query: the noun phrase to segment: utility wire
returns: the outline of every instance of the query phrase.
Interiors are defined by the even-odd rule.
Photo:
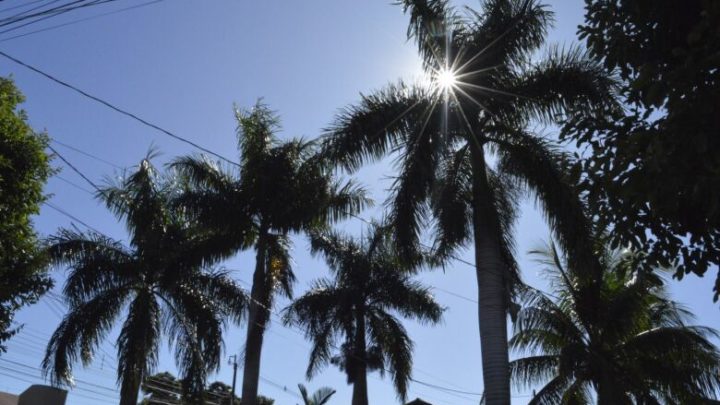
[[[103,194],[103,192],[98,186],[71,163],[61,154],[54,148],[48,144],[47,147],[65,163],[69,167],[93,187],[99,194]],[[2,53],[0,50],[0,54]]]
[[[197,149],[216,157],[235,166],[239,166],[239,164],[194,142],[176,134],[144,119],[135,114],[114,105],[109,102],[88,93],[74,86],[24,62],[0,50],[0,55],[49,79],[80,94],[105,106],[121,114],[131,118],[143,124],[177,140],[192,146]]]
[[[28,6],[46,0],[32,0],[34,1],[29,1],[25,2],[25,3],[10,7],[0,10],[0,14],[16,9]]]
[[[2,31],[0,31],[0,34],[7,33],[32,24],[73,11],[77,9],[113,2],[118,0],[94,0],[88,3],[78,4],[87,1],[85,0],[77,0],[58,6],[54,8],[41,11],[34,14],[24,15],[28,12],[22,13],[17,15],[0,21],[0,27],[16,24],[26,20],[35,18],[35,19],[22,24],[13,26]],[[60,0],[54,0],[47,4],[50,4]]]
[[[460,393],[460,394],[481,396],[481,393],[476,393],[468,391],[460,390],[456,390],[448,387],[438,388],[442,386],[429,383],[424,381],[411,378],[411,381],[416,382],[419,384],[423,385],[447,392]],[[273,308],[269,308],[260,302],[256,300],[254,300],[257,304],[267,309],[273,313],[279,318],[282,317]],[[82,174],[75,168],[74,170],[78,171],[78,175],[79,174],[90,183],[94,185],[84,174]],[[357,218],[367,223],[371,223],[370,222],[358,216],[354,216]],[[62,159],[67,163],[73,168],[74,168],[67,160]],[[334,349],[340,350],[337,346],[333,345]],[[78,220],[81,224],[86,225]],[[101,234],[103,234],[96,230],[95,231]]]
[[[0,42],[4,42],[15,39],[59,28],[77,24],[83,22],[107,16],[120,13],[134,9],[148,6],[162,1],[164,0],[154,0],[143,3],[100,14],[75,20],[68,22],[51,26],[36,30],[27,32],[6,38],[0,40]]]
[[[56,178],[82,191],[91,195],[95,194],[90,190],[82,186],[81,186],[74,182],[70,180],[59,175],[54,175],[53,178]]]
[[[416,383],[449,393],[454,393],[468,395],[481,396],[484,394],[480,393],[453,389],[425,382],[414,378],[410,378],[410,381],[416,382]],[[282,316],[273,308],[268,306],[251,297],[249,298],[258,305],[267,310],[278,318],[281,325],[288,326],[282,320]],[[330,343],[331,347],[336,350],[341,350],[336,344]],[[381,371],[388,372],[383,366],[380,366]],[[304,336],[304,331],[300,330],[298,332]],[[248,283],[242,280],[239,281],[247,285]],[[437,378],[428,373],[425,373],[434,378]],[[350,354],[354,357],[357,356]],[[467,397],[462,399],[468,399]]]
[[[5,358],[0,358],[0,362],[10,363],[10,364],[28,369],[42,372],[43,370],[39,368],[31,366],[19,362],[3,359]],[[74,380],[89,386],[96,388],[107,390],[114,393],[116,393],[119,391],[115,388],[111,388],[97,384],[78,379],[74,379]],[[5,366],[0,365],[1,368]]]
[[[51,142],[55,143],[63,147],[71,150],[78,153],[90,158],[108,165],[120,170],[124,169],[123,167],[107,160],[76,147],[60,141],[56,139],[51,139]],[[156,0],[161,1],[163,0]]]
[[[14,374],[7,374],[0,371],[0,375],[10,378],[14,379],[14,380],[30,384],[37,384],[37,379],[42,380],[38,377],[31,377],[36,380],[30,380],[19,377]],[[93,404],[97,404],[97,401],[101,401],[106,402],[109,398],[105,397],[101,399],[87,396],[73,391],[72,395],[77,396],[81,398],[88,399],[94,401]],[[113,402],[117,399],[113,398]]]
[[[4,23],[11,24],[15,21],[20,21],[20,18],[27,14],[51,4],[52,4],[57,2],[61,0],[50,0],[48,3],[42,4],[31,8],[27,10],[11,16],[1,19],[0,23]]]
[[[71,219],[82,225],[87,228],[99,234],[104,235],[104,234],[95,228],[89,225],[63,209],[47,201],[43,203],[50,208]]]

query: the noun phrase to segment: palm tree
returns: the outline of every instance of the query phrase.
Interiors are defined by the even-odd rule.
[[[436,250],[439,259],[446,260],[458,246],[474,241],[479,301],[480,334],[485,395],[489,405],[510,403],[506,316],[509,306],[508,292],[516,278],[511,233],[517,197],[528,192],[534,194],[558,240],[573,260],[582,263],[593,263],[590,226],[577,195],[566,181],[564,157],[546,140],[530,130],[531,124],[556,122],[571,114],[588,113],[612,106],[615,81],[607,77],[601,66],[580,50],[552,48],[543,59],[534,54],[543,44],[554,14],[536,0],[484,0],[482,12],[468,9],[466,15],[460,16],[443,0],[403,0],[402,4],[410,17],[409,36],[416,40],[427,73],[432,79],[430,85],[401,83],[364,97],[360,103],[345,110],[328,130],[324,149],[327,156],[349,171],[357,170],[362,164],[394,153],[399,171],[390,200],[390,219],[395,229],[399,249],[408,259],[416,255],[420,231],[433,215],[436,228]],[[584,267],[597,272],[598,265]]]
[[[166,334],[174,348],[177,365],[183,376],[183,387],[187,393],[202,393],[207,373],[219,368],[222,345],[222,331],[228,317],[239,322],[246,308],[246,295],[224,272],[210,270],[208,266],[221,257],[208,255],[209,248],[219,242],[213,236],[196,230],[196,224],[180,211],[172,208],[168,202],[175,185],[170,181],[161,181],[149,160],[144,159],[136,170],[119,184],[99,191],[98,198],[124,222],[129,232],[128,245],[98,233],[64,229],[50,239],[49,255],[54,265],[70,268],[63,292],[70,309],[49,341],[43,365],[53,384],[72,383],[72,365],[79,359],[86,365],[92,360],[93,353],[118,319],[124,317],[117,343],[120,405],[136,405],[140,384],[156,365],[161,334]]]
[[[719,338],[717,331],[704,327],[687,325],[692,315],[668,297],[660,274],[639,270],[640,255],[626,250],[621,252],[605,248],[600,261],[604,270],[601,280],[593,282],[600,293],[589,296],[576,286],[586,284],[587,274],[568,266],[552,244],[547,250],[539,252],[552,278],[553,298],[530,289],[525,294],[527,306],[520,311],[511,342],[512,347],[529,356],[511,362],[512,379],[520,386],[544,384],[529,404],[591,404],[593,389],[599,404],[704,404],[720,390],[720,353],[708,338]],[[594,306],[603,309],[601,319],[596,316]]]
[[[412,268],[397,255],[392,246],[390,234],[383,228],[377,227],[361,242],[331,232],[311,235],[311,252],[324,256],[335,278],[317,280],[309,291],[285,309],[285,322],[305,329],[306,336],[314,342],[307,371],[307,378],[313,377],[321,367],[330,362],[345,372],[349,383],[353,384],[352,405],[368,405],[367,376],[368,371],[379,370],[383,375],[386,370],[392,377],[398,396],[404,400],[411,374],[413,343],[402,325],[393,312],[407,318],[414,318],[422,322],[437,323],[441,319],[442,309],[435,301],[427,288],[411,279]],[[342,335],[345,339],[340,347],[335,346],[335,340]],[[332,355],[333,349],[340,352]]]
[[[256,261],[252,284],[243,372],[242,405],[256,405],[263,337],[276,292],[281,292],[288,297],[292,297],[292,285],[295,278],[291,269],[289,234],[324,226],[329,222],[355,214],[371,203],[364,196],[364,190],[350,181],[341,186],[332,176],[326,163],[314,153],[316,144],[299,139],[280,142],[274,133],[279,129],[279,118],[266,106],[258,103],[251,111],[237,111],[240,163],[238,167],[224,168],[204,158],[186,157],[176,160],[173,166],[190,179],[188,188],[177,201],[210,231],[223,237],[224,243],[216,247],[218,254],[231,254],[254,247],[256,252]]]
[[[311,396],[309,394],[306,388],[303,384],[298,384],[299,390],[303,399],[304,405],[323,405],[327,404],[330,399],[337,391],[328,387],[323,387],[319,389]]]

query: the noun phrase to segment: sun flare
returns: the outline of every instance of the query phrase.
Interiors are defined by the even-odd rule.
[[[436,85],[443,90],[448,90],[454,87],[457,82],[457,78],[455,74],[456,73],[449,69],[442,69],[437,72],[435,78]]]

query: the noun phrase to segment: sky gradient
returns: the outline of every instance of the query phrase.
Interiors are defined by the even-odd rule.
[[[388,0],[251,1],[247,0],[170,0],[10,40],[11,33],[0,35],[1,50],[222,155],[237,160],[233,104],[248,108],[261,98],[282,116],[281,138],[318,136],[341,108],[359,100],[360,93],[368,93],[400,79],[415,80],[422,74],[414,44],[406,39],[407,16]],[[121,168],[134,166],[153,148],[162,153],[153,162],[160,167],[176,156],[199,152],[5,59],[0,57],[0,76],[12,76],[28,101],[23,105],[35,130],[45,130],[54,139],[102,158],[101,162],[56,143],[52,145],[96,183],[118,177]],[[436,297],[447,309],[443,324],[433,328],[405,322],[416,344],[413,377],[427,383],[470,393],[461,395],[412,382],[408,398],[420,397],[436,405],[477,404],[482,389],[474,271],[470,266],[456,262],[445,269],[421,274],[420,279],[436,288]],[[324,385],[338,390],[330,404],[348,403],[352,393],[343,375],[331,366],[308,383],[304,376],[310,345],[298,331],[281,326],[274,315],[264,344],[260,393],[276,399],[276,405],[299,404],[296,383],[304,383],[311,391]],[[49,296],[36,305],[20,311],[16,319],[27,328],[9,343],[9,353],[0,358],[0,391],[20,392],[31,382],[40,382],[38,369],[48,337],[59,323],[63,308]],[[47,186],[51,203],[110,236],[124,240],[125,228],[89,194],[89,186],[66,166]],[[115,335],[109,336],[89,370],[77,365],[78,388],[70,394],[68,405],[90,404],[116,396],[113,364]],[[525,254],[550,236],[532,200],[527,200],[516,228],[518,258],[525,281],[534,286],[545,286],[541,268]],[[706,280],[691,275],[681,282],[670,281],[673,296],[698,315],[699,323],[718,328],[718,306],[712,302],[711,279],[717,270],[711,269]],[[558,15],[549,42],[570,45],[576,41],[575,31],[582,18],[582,0],[553,0],[548,2]],[[378,218],[394,172],[388,160],[363,168],[356,177],[371,189],[379,207],[361,214],[366,218]],[[327,275],[325,263],[308,255],[306,239],[296,236],[293,254],[298,295],[303,293],[312,279]],[[369,379],[370,402],[376,404],[398,403],[390,381],[374,373]],[[71,224],[72,220],[46,206],[34,222],[45,236]],[[111,7],[100,7],[49,21],[42,28],[145,2],[124,0]],[[251,281],[252,254],[243,254],[225,264],[241,282]],[[241,353],[245,328],[231,327],[226,335],[225,356]],[[175,371],[172,356],[164,349],[157,371]],[[215,379],[231,383],[232,369],[225,364]],[[514,404],[525,404],[528,398],[526,391],[514,391]],[[362,228],[356,221],[339,226],[356,235]],[[0,3],[0,11],[25,0],[7,0]],[[53,271],[58,293],[65,274]],[[276,308],[280,310],[288,302],[280,300]],[[461,252],[470,261],[470,251]],[[59,158],[53,164],[64,167]]]

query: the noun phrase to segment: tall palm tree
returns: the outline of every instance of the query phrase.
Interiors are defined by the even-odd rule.
[[[604,271],[601,279],[593,282],[600,293],[589,296],[577,286],[586,284],[587,274],[567,265],[552,244],[548,250],[539,252],[552,277],[554,299],[532,289],[525,293],[527,306],[520,311],[511,342],[512,347],[528,356],[511,362],[512,379],[520,386],[544,384],[529,404],[591,404],[594,390],[599,405],[649,404],[705,404],[720,391],[720,352],[708,339],[720,337],[715,330],[704,327],[687,325],[692,315],[668,297],[660,275],[639,270],[639,255],[630,251],[618,252],[606,248],[600,258]],[[592,307],[603,308],[602,317],[596,317]]]
[[[279,118],[266,106],[259,103],[249,111],[237,111],[240,162],[238,167],[224,168],[204,158],[186,157],[179,159],[172,165],[190,179],[189,186],[177,201],[212,233],[223,236],[225,243],[217,246],[217,254],[231,254],[254,247],[256,252],[256,260],[252,283],[243,372],[242,405],[255,405],[258,388],[263,337],[275,295],[278,291],[291,298],[294,278],[291,266],[289,234],[324,226],[329,222],[355,214],[371,203],[364,196],[364,190],[350,181],[342,185],[333,177],[325,161],[315,154],[315,144],[298,138],[280,143],[275,134],[279,127]]]
[[[438,323],[443,309],[437,304],[427,288],[412,280],[412,268],[397,255],[391,242],[391,235],[383,228],[377,227],[361,242],[331,232],[311,235],[311,253],[324,256],[333,274],[333,279],[320,279],[314,283],[311,290],[293,302],[285,311],[285,322],[303,327],[307,337],[314,342],[307,371],[308,378],[314,376],[320,368],[330,362],[345,372],[349,383],[353,384],[352,405],[368,405],[367,376],[368,371],[379,370],[383,375],[386,370],[392,377],[398,396],[404,400],[411,374],[413,343],[401,323],[393,313],[423,322]],[[345,340],[339,348],[334,343],[341,335]],[[333,356],[334,348],[340,352]]]
[[[435,219],[437,255],[446,260],[456,247],[472,240],[474,244],[479,301],[480,335],[485,396],[489,405],[510,403],[506,316],[509,305],[508,292],[516,278],[511,233],[516,198],[524,191],[534,194],[559,242],[578,263],[594,261],[588,221],[577,195],[565,180],[563,157],[547,140],[530,130],[532,123],[555,123],[568,114],[592,112],[601,107],[612,107],[615,82],[581,50],[552,48],[543,59],[534,54],[543,44],[554,14],[536,0],[483,0],[481,12],[470,9],[462,17],[444,0],[403,0],[402,4],[410,17],[409,36],[416,41],[431,85],[401,83],[364,97],[359,104],[346,109],[329,128],[324,148],[327,156],[349,171],[354,171],[364,163],[392,153],[396,156],[399,172],[390,201],[391,215],[399,247],[409,259],[414,257],[421,231],[432,215]],[[598,272],[596,265],[586,267]]]
[[[208,266],[221,257],[208,254],[209,248],[222,241],[198,230],[192,220],[168,203],[174,187],[172,181],[161,181],[148,159],[142,161],[138,168],[117,186],[110,186],[100,191],[98,196],[126,225],[130,235],[127,245],[98,233],[64,229],[50,239],[49,255],[54,265],[70,268],[63,291],[69,310],[49,341],[42,368],[54,384],[72,383],[72,366],[78,359],[87,365],[92,359],[93,353],[118,319],[124,317],[117,343],[120,405],[136,405],[140,384],[156,365],[161,334],[165,334],[174,347],[177,365],[183,376],[184,389],[189,393],[202,393],[207,373],[220,367],[223,328],[228,318],[239,322],[247,306],[247,296],[224,272],[210,270]]]
[[[308,392],[306,387],[302,384],[298,384],[298,388],[300,392],[303,399],[304,405],[323,405],[327,404],[330,399],[337,391],[328,387],[323,387],[314,392],[311,397]]]

